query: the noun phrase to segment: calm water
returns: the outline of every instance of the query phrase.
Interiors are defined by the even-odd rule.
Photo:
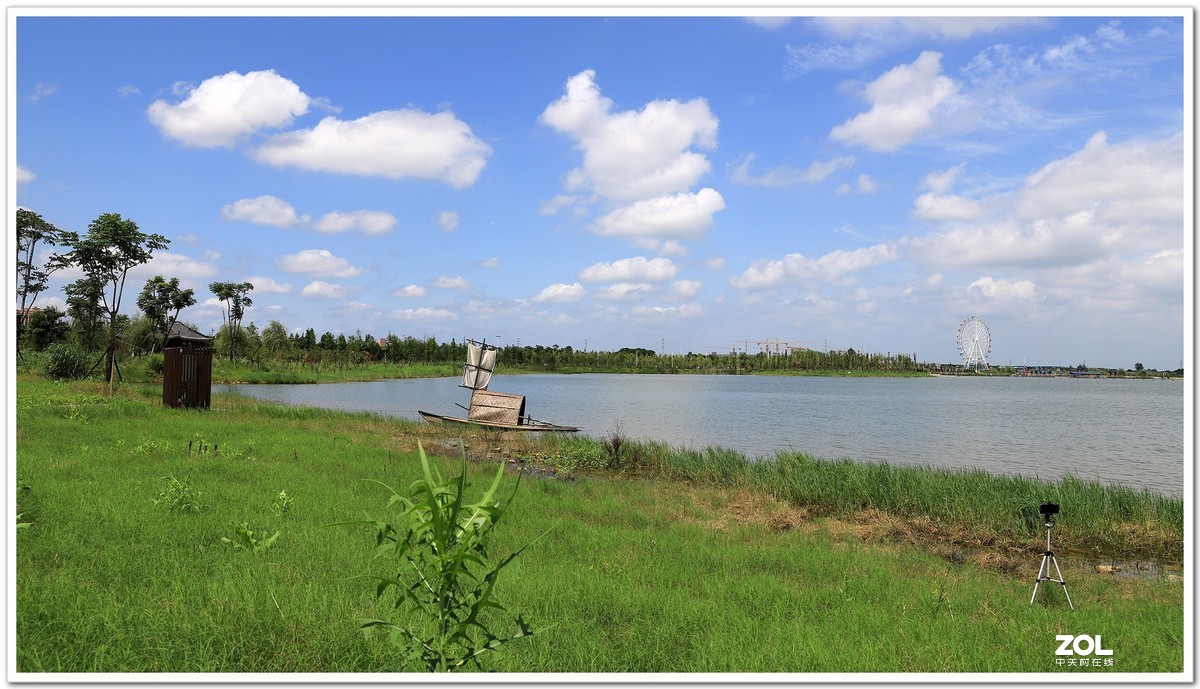
[[[602,436],[617,428],[627,437],[667,441],[671,445],[701,448],[712,445],[734,449],[752,456],[768,456],[782,450],[800,450],[828,460],[844,458],[957,468],[980,468],[990,472],[1055,478],[1066,474],[1180,495],[1184,484],[1184,384],[1178,381],[1079,380],[994,377],[860,378],[588,374],[495,376],[490,389],[527,395],[527,414],[558,424],[579,426],[586,435]],[[457,377],[314,385],[227,385],[214,388],[292,404],[371,412],[418,420],[417,409],[458,416],[469,399],[468,391],[457,386]]]

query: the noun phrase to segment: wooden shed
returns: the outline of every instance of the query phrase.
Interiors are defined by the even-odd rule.
[[[188,326],[177,321],[172,326],[168,335],[164,352],[163,377],[163,404],[170,407],[209,408],[211,400],[212,363],[214,350],[212,337],[203,334]]]

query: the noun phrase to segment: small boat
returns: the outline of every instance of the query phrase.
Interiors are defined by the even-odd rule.
[[[487,390],[494,371],[498,349],[485,343],[468,340],[467,360],[464,366],[464,376],[460,386],[473,390],[466,418],[444,415],[418,410],[419,415],[429,423],[454,423],[502,430],[558,432],[578,432],[580,428],[555,424],[529,417],[525,412],[525,396]]]

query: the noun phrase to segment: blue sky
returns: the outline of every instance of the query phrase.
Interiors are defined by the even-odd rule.
[[[485,338],[490,342],[706,352],[777,340],[815,348],[915,353],[920,361],[955,362],[958,323],[979,314],[993,333],[992,363],[1176,368],[1184,358],[1191,284],[1191,118],[1189,9],[1173,16],[944,16],[740,17],[388,16],[330,17],[36,16],[37,10],[17,16],[9,159],[13,205],[33,210],[61,228],[81,231],[101,213],[117,212],[172,243],[130,279],[124,312],[150,276],[179,277],[201,302],[180,316],[207,331],[220,326],[221,310],[206,286],[216,280],[255,284],[246,320],[263,327],[275,319],[293,331]],[[58,274],[38,305],[61,305],[66,272]]]

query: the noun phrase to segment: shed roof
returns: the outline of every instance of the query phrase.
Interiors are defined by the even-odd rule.
[[[208,344],[212,342],[214,338],[199,332],[188,325],[179,321],[175,321],[170,328],[168,335],[167,340],[180,340],[186,342],[196,342]]]

